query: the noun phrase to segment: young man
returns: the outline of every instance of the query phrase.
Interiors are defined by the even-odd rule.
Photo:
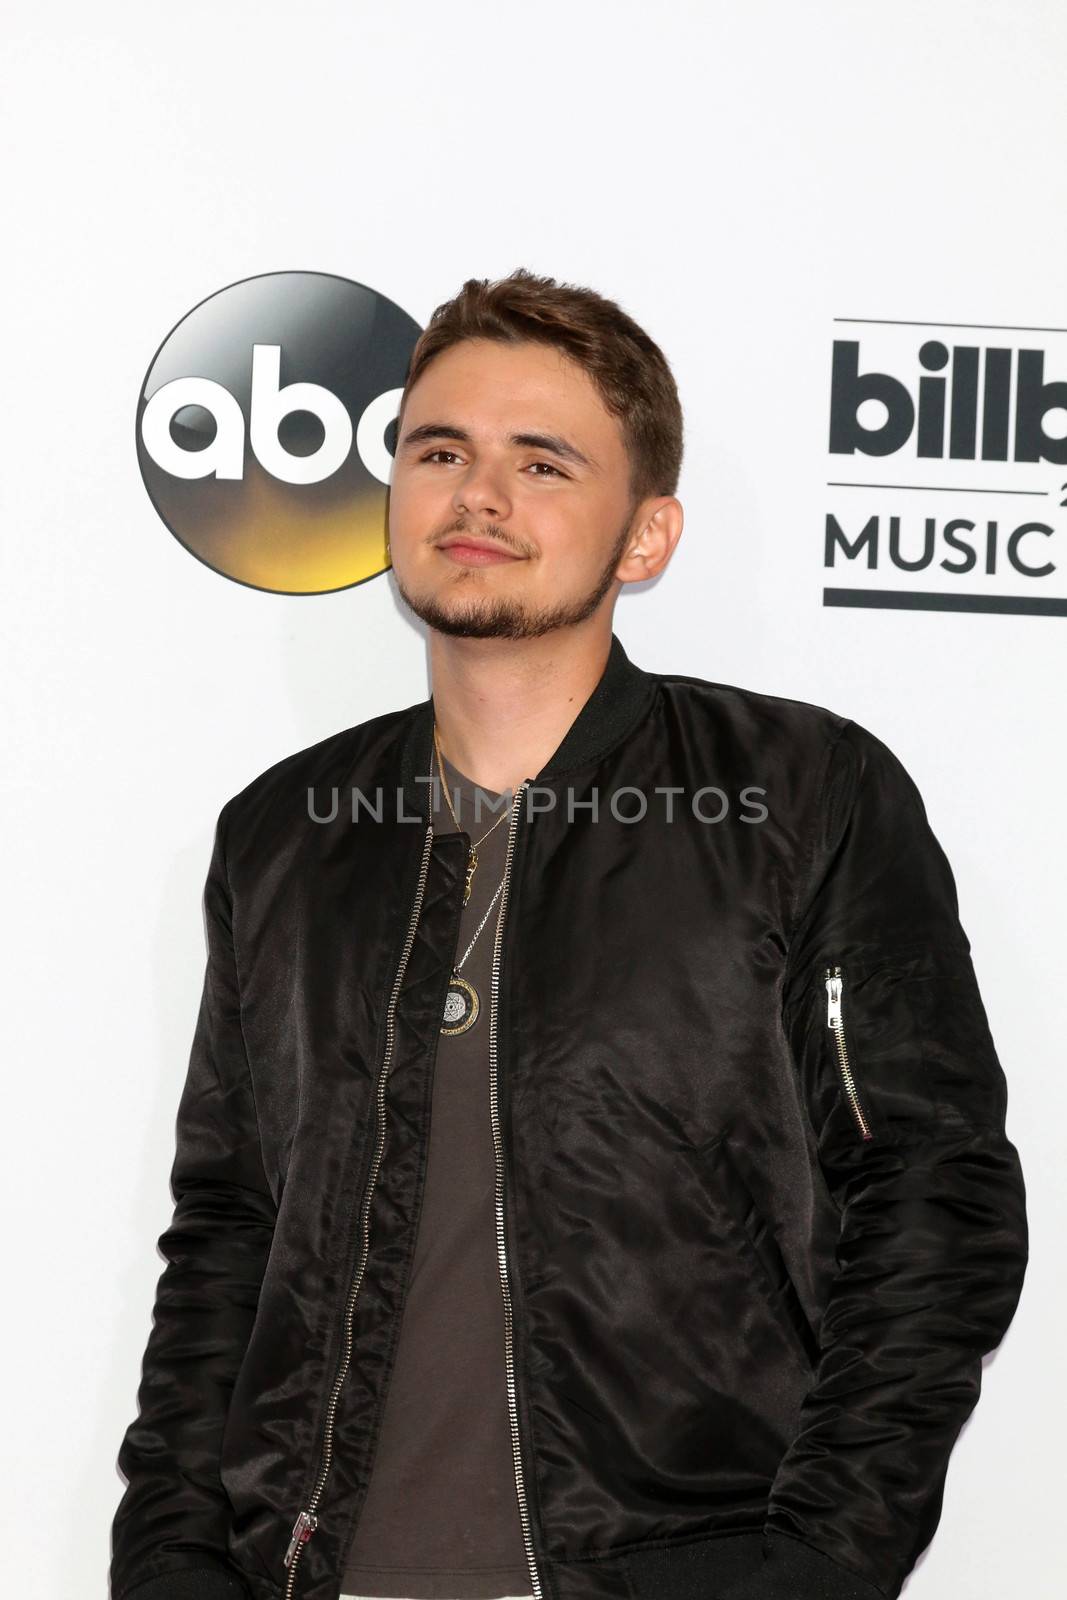
[[[129,1484],[115,1519],[112,1600],[337,1600],[338,1594],[438,1600],[892,1600],[938,1524],[949,1455],[1020,1295],[1027,1254],[1024,1179],[1005,1129],[1006,1090],[958,913],[954,879],[908,772],[878,737],[834,710],[695,678],[646,672],[629,660],[611,626],[620,586],[662,573],[681,534],[681,407],[663,354],[618,306],[589,291],[520,272],[495,284],[471,279],[419,339],[399,418],[390,508],[391,561],[402,598],[429,629],[433,695],[283,759],[222,806],[205,893],[210,938],[206,982],[179,1118],[171,1224],[138,1403],[118,1457]]]

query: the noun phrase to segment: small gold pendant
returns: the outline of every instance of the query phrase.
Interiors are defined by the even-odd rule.
[[[477,991],[471,983],[454,971],[448,987],[440,1033],[447,1036],[462,1034],[474,1024],[480,1012],[480,1000]]]
[[[472,889],[473,877],[478,865],[478,857],[473,844],[469,850],[468,862],[466,869],[466,877],[463,901],[464,908],[469,901]]]

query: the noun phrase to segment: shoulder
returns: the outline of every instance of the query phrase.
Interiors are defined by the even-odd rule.
[[[398,765],[400,745],[421,702],[384,714],[336,732],[271,763],[225,801],[220,812],[218,826],[226,838],[230,854],[259,855],[268,848],[305,831],[308,814],[309,794],[328,795],[330,789],[392,781]]]
[[[690,675],[663,672],[651,674],[659,684],[667,714],[685,720],[721,743],[724,739],[747,751],[755,747],[784,754],[791,751],[808,759],[827,756],[839,739],[857,726],[846,713],[814,702]]]
[[[860,792],[880,792],[887,804],[922,805],[916,784],[897,752],[880,736],[842,710],[805,700],[683,674],[654,673],[663,697],[663,711],[681,737],[689,740],[693,748],[720,760],[774,774],[785,783],[801,809],[848,811]]]

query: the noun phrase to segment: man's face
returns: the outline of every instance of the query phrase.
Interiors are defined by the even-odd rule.
[[[630,464],[619,427],[584,370],[557,349],[533,342],[512,345],[472,338],[436,356],[410,392],[398,439],[389,500],[390,556],[401,597],[424,622],[442,633],[470,637],[533,637],[585,619],[602,604],[613,604],[616,578],[636,518],[629,492]]]

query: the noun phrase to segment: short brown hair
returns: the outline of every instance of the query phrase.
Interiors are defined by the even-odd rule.
[[[485,338],[513,344],[528,340],[558,347],[582,367],[593,381],[608,411],[618,419],[631,463],[630,486],[634,506],[645,498],[676,493],[683,454],[683,417],[675,381],[667,360],[658,346],[617,303],[588,288],[566,283],[519,268],[502,280],[468,279],[454,298],[438,306],[414,347],[401,402],[401,415],[411,389],[431,360],[449,347],[466,339]]]

